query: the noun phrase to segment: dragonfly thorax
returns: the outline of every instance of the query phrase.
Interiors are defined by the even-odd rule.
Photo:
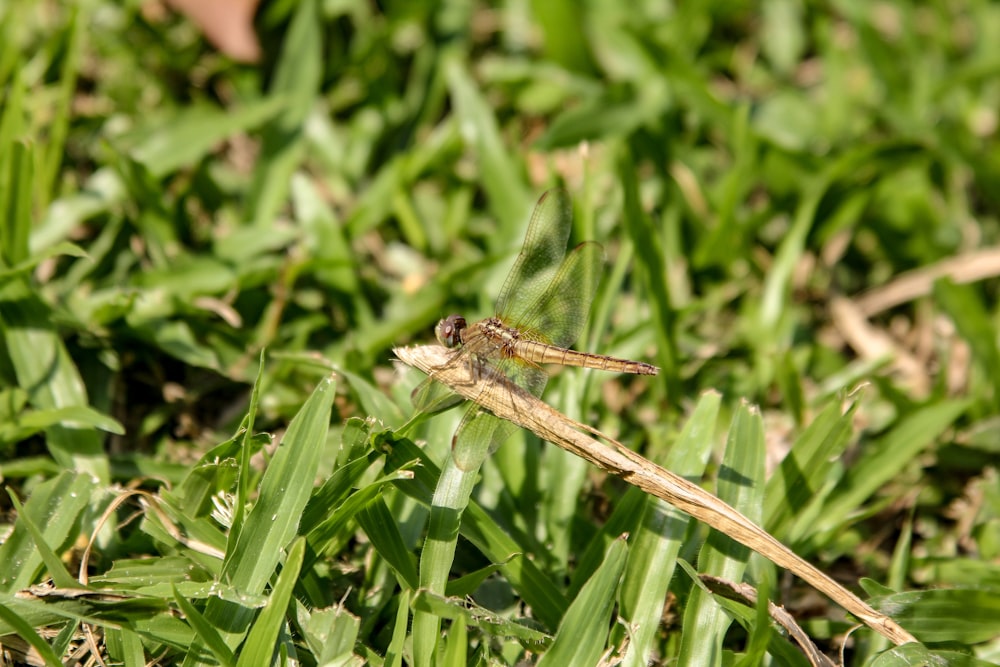
[[[460,315],[453,314],[439,321],[435,328],[435,334],[438,341],[446,347],[453,348],[457,346],[462,342],[461,337],[461,332],[468,326],[465,318]]]

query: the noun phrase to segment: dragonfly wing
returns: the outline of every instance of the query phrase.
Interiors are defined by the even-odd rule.
[[[564,256],[572,222],[572,209],[570,199],[565,191],[554,189],[545,193],[536,205],[527,229],[523,246],[500,292],[496,306],[496,314],[507,321],[517,323],[524,312],[539,299],[551,282]]]
[[[493,453],[518,427],[514,424],[496,417],[481,406],[492,401],[514,401],[510,395],[513,385],[521,387],[538,397],[542,392],[549,377],[541,368],[514,360],[507,360],[497,366],[490,366],[496,374],[502,373],[508,380],[498,380],[487,385],[469,408],[456,430],[453,440],[453,457],[458,468],[465,471],[477,469],[489,454]]]
[[[524,313],[517,325],[527,337],[549,342],[560,347],[569,347],[575,342],[583,328],[588,317],[590,307],[599,283],[604,256],[600,244],[587,242],[579,245],[567,256],[550,285]]]
[[[443,384],[431,378],[427,378],[411,392],[411,402],[417,410],[431,414],[442,412],[464,401],[462,397]]]
[[[415,408],[421,412],[436,413],[444,411],[465,400],[445,385],[434,379],[435,374],[433,373],[411,392],[411,401]],[[438,368],[444,369],[453,367],[459,364],[469,364],[475,357],[468,350],[458,349],[452,351],[450,358]]]
[[[511,436],[516,429],[516,425],[496,417],[476,404],[472,404],[463,417],[454,435],[452,455],[458,468],[464,471],[476,470],[490,453]]]

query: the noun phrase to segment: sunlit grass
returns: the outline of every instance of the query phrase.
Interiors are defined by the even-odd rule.
[[[68,656],[88,629],[106,660],[262,664],[273,647],[305,664],[515,664],[522,660],[591,665],[606,651],[630,663],[809,662],[762,612],[709,592],[692,572],[749,584],[783,607],[821,650],[850,664],[919,662],[946,648],[991,663],[1000,658],[1000,503],[995,467],[999,438],[997,130],[1000,10],[988,3],[794,5],[572,3],[442,4],[271,3],[256,18],[264,61],[240,66],[212,49],[185,18],[141,5],[98,3],[50,7],[17,0],[0,6],[0,444],[9,515],[0,554],[0,645],[23,651],[14,634],[54,664]],[[663,369],[656,379],[561,371],[549,382],[545,402],[728,499],[802,556],[902,624],[928,646],[892,647],[826,601],[767,562],[579,459],[520,432],[487,460],[479,475],[449,478],[450,442],[460,411],[443,412],[404,432],[417,375],[392,366],[392,346],[433,342],[433,323],[450,312],[490,315],[536,199],[555,184],[570,192],[576,217],[570,244],[593,239],[605,247],[604,274],[579,349],[643,360]],[[148,490],[98,531],[101,515],[124,485]],[[87,594],[77,568],[93,533]],[[62,593],[30,588],[52,579]]]

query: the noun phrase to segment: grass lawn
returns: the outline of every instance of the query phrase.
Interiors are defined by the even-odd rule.
[[[253,15],[260,60],[240,63],[212,31],[239,25],[234,15],[200,21],[155,2],[0,0],[0,476],[0,664],[443,665],[986,665],[1000,662],[1000,5],[982,0],[807,3],[528,2],[270,2]],[[410,395],[426,376],[394,359],[394,347],[434,344],[434,323],[453,312],[475,320],[492,315],[540,196],[561,188],[573,213],[568,240],[546,246],[549,260],[585,241],[567,285],[542,328],[574,334],[573,348],[656,365],[657,376],[552,367],[542,400],[557,411],[493,448],[486,427],[451,447],[463,408],[416,414]],[[543,441],[549,425],[564,418],[604,434],[597,445],[678,474],[741,513],[735,527],[696,519],[620,474]],[[910,643],[848,613],[841,598],[747,547],[738,526],[744,519],[762,527],[817,572],[900,626]],[[525,275],[522,303],[552,274]]]

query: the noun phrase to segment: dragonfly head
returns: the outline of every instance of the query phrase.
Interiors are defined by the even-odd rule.
[[[461,342],[461,332],[466,328],[467,324],[465,318],[457,314],[453,314],[439,321],[435,328],[435,333],[438,341],[443,345],[449,348],[457,347]]]

